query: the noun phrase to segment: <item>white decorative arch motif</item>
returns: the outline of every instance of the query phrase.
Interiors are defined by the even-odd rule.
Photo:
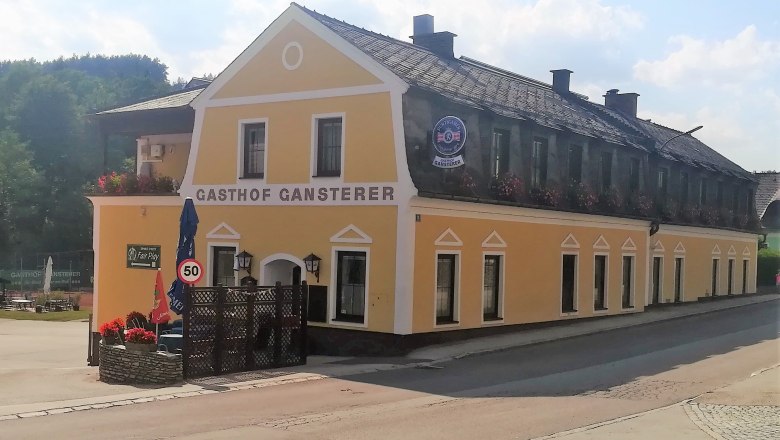
[[[562,240],[561,247],[564,248],[580,249],[580,245],[579,243],[573,235],[572,233],[569,233],[563,241]]]
[[[662,243],[661,241],[656,241],[653,247],[654,252],[658,253],[662,253],[665,252],[665,248]]]
[[[300,267],[301,271],[304,271],[306,266],[303,260],[293,255],[284,253],[276,253],[266,257],[259,263],[259,283],[262,285],[268,285],[280,280],[276,279],[268,280],[267,273],[267,266],[271,263],[281,260],[287,261]],[[302,274],[302,279],[305,279],[305,274]]]
[[[713,247],[712,254],[715,255],[720,255],[721,253],[721,251],[718,244],[715,244],[714,249]]]
[[[745,256],[750,256],[751,254],[751,253],[748,247],[746,246],[743,251],[742,255]]]
[[[206,238],[211,239],[223,239],[236,240],[241,238],[241,236],[236,230],[226,223],[222,222],[206,234]]]
[[[435,244],[441,246],[462,246],[463,244],[462,240],[453,232],[451,228],[447,228],[435,241]]]
[[[367,234],[353,224],[350,224],[335,234],[330,239],[330,243],[351,243],[372,244],[372,238],[367,235]]]
[[[635,251],[637,250],[636,246],[633,240],[630,237],[626,239],[621,248],[622,250]]]
[[[506,243],[498,233],[494,230],[489,235],[482,243],[482,247],[503,248],[507,247]]]
[[[686,251],[682,243],[683,242],[678,242],[678,243],[674,249],[674,253],[685,253]]]
[[[610,246],[606,240],[603,236],[604,235],[599,235],[599,236],[595,242],[594,241],[593,247],[594,249],[605,250],[609,250]]]
[[[728,255],[736,255],[736,250],[734,246],[732,245],[731,245],[728,251]]]

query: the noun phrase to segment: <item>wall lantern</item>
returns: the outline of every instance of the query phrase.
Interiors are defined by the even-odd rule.
[[[235,256],[235,263],[236,270],[245,269],[249,274],[251,267],[251,262],[253,255],[245,251],[243,251]]]
[[[319,269],[321,258],[312,253],[303,259],[305,263],[306,271],[315,275],[318,283],[319,281]]]

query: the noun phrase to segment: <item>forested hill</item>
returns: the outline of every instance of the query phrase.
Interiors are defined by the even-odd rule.
[[[41,62],[30,60],[0,62],[0,269],[37,253],[91,249],[91,215],[88,202],[83,196],[85,184],[94,180],[102,170],[102,158],[96,130],[85,116],[94,111],[164,93],[181,86],[181,80],[174,86],[168,80],[166,66],[158,60],[140,55],[109,56],[86,55]],[[110,144],[109,168],[121,169],[123,159],[134,152],[135,143],[128,140]]]

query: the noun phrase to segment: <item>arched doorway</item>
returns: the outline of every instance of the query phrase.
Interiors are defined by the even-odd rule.
[[[302,269],[304,266],[304,262],[298,258],[288,254],[274,254],[264,259],[261,263],[261,279],[260,281],[262,285],[273,285],[278,281],[285,285],[300,284],[302,277]]]

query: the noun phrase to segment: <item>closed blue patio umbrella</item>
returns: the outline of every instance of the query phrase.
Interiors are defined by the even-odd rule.
[[[180,232],[176,256],[176,268],[184,260],[195,257],[195,252],[194,240],[199,220],[192,199],[188,197],[185,200],[180,219]],[[170,299],[170,309],[181,316],[185,311],[185,307],[183,291],[184,284],[176,276],[167,294]]]

